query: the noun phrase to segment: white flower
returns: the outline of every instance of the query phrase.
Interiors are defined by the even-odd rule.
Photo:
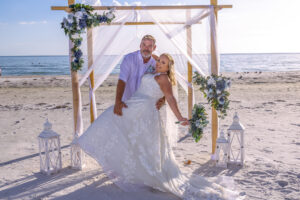
[[[197,120],[195,123],[196,127],[199,128],[203,128],[203,126],[201,124],[200,120]]]
[[[210,77],[210,78],[207,82],[208,85],[215,85],[216,83],[213,77]]]
[[[108,13],[106,14],[108,15],[106,15],[108,19],[111,19],[115,16],[110,12]]]
[[[69,19],[68,20],[68,21],[71,25],[74,21],[73,18]]]
[[[217,94],[221,94],[221,91],[217,89],[216,93],[217,91]]]
[[[79,11],[78,10],[75,14],[75,17],[81,19],[83,15],[83,12]]]
[[[73,19],[74,15],[72,13],[68,15],[68,19],[67,19],[69,23],[73,23],[75,21]]]
[[[75,18],[77,24],[78,26],[79,22],[80,18]]]
[[[74,39],[79,39],[80,38],[80,34],[76,33],[71,37]]]
[[[196,110],[194,108],[192,111],[192,115],[195,115],[196,114]]]
[[[207,95],[209,97],[207,98],[212,98],[213,96],[213,89],[210,88]]]
[[[64,16],[63,20],[64,26],[67,27],[68,23],[67,17],[66,19]]]
[[[205,94],[208,94],[208,90],[206,89],[204,90]]]

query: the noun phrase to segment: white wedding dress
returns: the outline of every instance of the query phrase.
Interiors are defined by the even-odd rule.
[[[206,178],[198,175],[186,174],[182,173],[177,164],[167,135],[165,133],[165,124],[162,122],[160,114],[155,105],[158,99],[164,96],[153,74],[147,74],[143,76],[140,87],[132,97],[126,103],[129,108],[123,108],[123,116],[118,116],[113,113],[113,105],[105,110],[93,123],[77,140],[78,144],[87,154],[96,159],[103,169],[113,180],[120,188],[127,191],[138,190],[149,186],[164,192],[170,192],[183,199],[193,200],[194,199],[204,200],[209,199],[239,199],[238,192],[232,191],[229,187],[232,182],[227,183],[224,177],[210,178]]]

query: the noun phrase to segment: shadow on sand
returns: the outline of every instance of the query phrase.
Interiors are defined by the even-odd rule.
[[[71,169],[68,167],[63,169],[57,174],[48,176],[40,173],[36,173],[32,175],[9,182],[0,185],[0,199],[55,199],[60,200],[75,199],[79,200],[83,199],[96,200],[132,200],[136,199],[141,200],[150,200],[154,199],[161,200],[178,200],[177,197],[169,193],[165,193],[152,189],[146,190],[143,192],[131,193],[124,192],[111,182],[99,168],[86,171],[85,170],[81,171]]]
[[[214,177],[220,175],[220,174],[228,176],[232,176],[237,173],[241,168],[242,170],[242,166],[232,165],[234,164],[229,164],[227,169],[225,168],[220,168],[215,166],[215,161],[211,160],[208,161],[200,166],[200,167],[193,172],[195,174],[196,174],[207,177]]]

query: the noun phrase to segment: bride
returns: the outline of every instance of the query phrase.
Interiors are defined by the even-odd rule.
[[[197,175],[183,173],[177,165],[170,140],[170,132],[166,131],[168,128],[161,118],[160,111],[156,109],[156,101],[165,95],[166,100],[177,119],[184,125],[190,124],[187,119],[183,118],[178,108],[176,100],[172,93],[172,85],[176,84],[174,69],[174,59],[168,54],[162,54],[157,61],[156,66],[156,70],[154,74],[145,74],[142,79],[140,86],[131,98],[125,102],[128,107],[123,110],[123,116],[114,115],[114,106],[110,107],[103,112],[83,134],[79,137],[77,141],[81,148],[88,154],[97,160],[109,177],[113,178],[113,182],[125,191],[129,191],[143,189],[150,187],[165,192],[170,192],[181,198],[190,200],[195,199],[203,200],[210,199],[238,199],[238,193],[229,189],[230,185],[219,177],[215,179],[211,178],[207,178]]]

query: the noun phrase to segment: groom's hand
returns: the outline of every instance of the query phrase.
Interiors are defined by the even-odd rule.
[[[122,114],[122,109],[123,107],[127,108],[128,107],[124,102],[120,101],[119,101],[115,103],[114,110],[114,114],[121,116],[122,116],[123,112]]]
[[[156,105],[157,110],[161,110],[160,109],[165,103],[165,97],[160,98],[157,102]]]
[[[152,57],[157,61],[159,58],[157,55],[153,54],[152,53]]]

